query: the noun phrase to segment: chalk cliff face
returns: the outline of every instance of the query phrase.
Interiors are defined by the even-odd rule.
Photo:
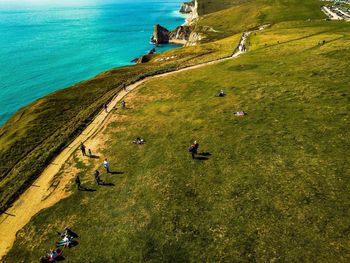
[[[171,31],[162,26],[158,24],[154,26],[154,30],[151,38],[151,42],[157,45],[159,44],[176,43],[187,45],[190,39],[190,45],[194,45],[196,41],[200,40],[200,37],[197,35],[191,34],[194,26],[194,24],[198,17],[198,11],[197,13],[198,5],[197,0],[195,0],[191,2],[186,2],[182,4],[180,11],[182,13],[190,14],[186,21],[184,25],[178,27]]]
[[[153,34],[151,38],[151,42],[155,44],[164,44],[169,43],[169,30],[163,27],[158,24],[154,26],[154,29]]]
[[[186,41],[186,46],[193,46],[195,45],[203,39],[203,35],[201,33],[195,32],[191,32],[190,36],[189,37],[187,43]]]
[[[179,12],[185,14],[193,13],[192,12],[195,5],[194,1],[190,2],[186,2],[182,4]]]
[[[191,26],[184,25],[182,26],[178,26],[178,27],[171,31],[159,25],[154,26],[154,31],[151,40],[152,43],[157,44],[166,44],[170,42],[177,43],[181,43],[185,44],[185,43],[189,38],[192,29]]]
[[[169,37],[169,42],[183,41],[187,41],[188,40],[192,30],[193,29],[189,26],[183,25],[185,26],[180,26],[175,29],[171,31],[170,30]]]
[[[192,4],[188,5],[188,9],[190,9],[190,12],[186,13],[189,14],[189,15],[186,20],[186,25],[193,25],[196,21],[198,17],[198,4],[197,0],[194,1],[190,3]],[[181,10],[180,11],[181,13]]]

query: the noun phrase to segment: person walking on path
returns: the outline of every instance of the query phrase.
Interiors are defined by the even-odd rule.
[[[108,107],[106,103],[103,104],[103,109],[104,109],[107,114],[108,112]]]
[[[199,145],[197,141],[193,141],[195,142],[190,146],[189,151],[191,153],[192,159],[195,159],[195,156],[198,152]]]
[[[107,159],[105,159],[103,164],[105,169],[106,169],[106,172],[109,173],[110,173],[109,167],[109,163]]]
[[[79,177],[78,174],[75,178],[75,184],[77,185],[77,189],[80,190],[81,188],[81,182]]]
[[[122,106],[122,108],[125,109],[126,108],[126,104],[125,100],[122,100],[122,104],[121,102]]]
[[[100,174],[98,170],[95,170],[94,177],[95,175],[95,180],[98,186],[100,183],[100,179],[99,174]]]
[[[89,158],[92,158],[92,153],[91,149],[88,149],[88,154]]]
[[[82,141],[80,145],[80,149],[82,152],[83,156],[86,156],[86,148],[84,144],[83,143]]]

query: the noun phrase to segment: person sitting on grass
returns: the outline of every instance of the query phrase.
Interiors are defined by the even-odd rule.
[[[234,115],[239,116],[243,116],[247,115],[247,113],[243,111],[239,111],[241,112],[235,112]]]
[[[218,95],[220,97],[224,97],[225,95],[224,91],[222,89]]]
[[[73,237],[67,235],[60,241],[56,242],[56,246],[59,247],[70,247],[72,243],[73,239]]]
[[[134,144],[140,144],[138,145],[144,144],[145,141],[143,141],[145,140],[139,137],[137,137],[136,140],[133,141]]]
[[[62,250],[58,249],[56,250],[51,250],[51,252],[47,254],[47,256],[46,261],[49,262],[55,262],[58,258],[62,256],[63,252]],[[45,259],[43,258],[41,258],[41,262],[45,262]]]
[[[57,254],[58,253],[54,250],[51,250],[50,254],[49,252],[49,257],[54,258],[52,259],[56,258]]]
[[[70,236],[74,238],[74,237],[78,237],[78,235],[70,229],[67,227],[62,231],[64,232],[58,232],[57,230],[57,234],[61,237],[63,238],[63,237],[67,235]]]

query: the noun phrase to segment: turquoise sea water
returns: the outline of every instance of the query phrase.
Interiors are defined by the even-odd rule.
[[[88,79],[105,70],[129,64],[132,59],[144,54],[153,47],[149,42],[154,24],[158,23],[172,29],[184,22],[184,17],[176,12],[184,0],[135,0],[89,1],[88,3],[80,0],[79,4],[68,5],[51,3],[50,5],[28,3],[18,6],[0,1],[0,125],[4,124],[15,111],[37,99],[54,91],[71,85],[82,80]],[[169,45],[158,48],[159,52],[176,46]]]

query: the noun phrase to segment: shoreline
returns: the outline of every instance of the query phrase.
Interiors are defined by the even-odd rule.
[[[0,213],[0,225],[4,223],[6,220],[13,219],[11,211],[24,205],[30,200],[29,208],[24,208],[23,214],[16,214],[16,217],[22,219],[21,223],[8,229],[5,227],[11,234],[13,236],[10,240],[11,245],[9,246],[3,247],[4,244],[1,245],[1,250],[6,251],[0,253],[0,258],[6,255],[9,250],[12,246],[16,238],[16,233],[28,223],[34,215],[44,209],[52,206],[61,200],[69,196],[71,194],[65,191],[65,187],[69,182],[69,180],[63,179],[67,183],[53,190],[51,188],[51,178],[43,175],[46,173],[50,173],[56,175],[60,170],[62,166],[53,165],[55,162],[69,153],[66,159],[60,159],[66,162],[77,148],[75,143],[83,138],[81,138],[94,129],[90,128],[95,125],[99,118],[103,120],[99,122],[99,124],[103,123],[108,115],[101,117],[100,107],[96,106],[94,115],[88,117],[92,119],[85,128],[76,136],[73,135],[71,142],[61,149],[55,157],[54,155],[40,173],[34,179],[31,183],[42,185],[42,189],[38,191],[32,187],[24,185],[24,189],[17,192],[16,196],[12,199],[10,199],[10,203],[1,208]],[[144,77],[140,76],[139,80],[133,83],[129,83],[127,87],[137,87],[150,78],[156,78],[164,76],[167,74],[174,74],[180,70],[175,69],[164,73],[160,73]],[[17,114],[22,111],[21,117],[24,109],[25,110],[48,97],[53,97],[57,94],[66,92],[68,90],[72,91],[73,86],[56,91],[47,95],[24,107],[13,115],[8,121],[16,117]],[[127,94],[120,88],[110,100],[115,106],[118,101]],[[28,194],[32,191],[37,192],[37,196],[41,197],[35,201],[28,197]],[[107,74],[113,70],[100,73],[94,78],[87,81],[92,81],[102,75]],[[177,41],[170,44],[180,44],[185,45],[184,41]],[[199,66],[197,66],[181,69],[180,71],[184,70],[189,70]],[[118,68],[120,69],[127,68],[128,65]],[[59,200],[55,200],[55,196],[59,195]],[[7,123],[0,127],[0,132]],[[28,160],[33,157],[27,156]],[[99,126],[97,124],[97,131],[99,130]],[[85,122],[82,118],[81,122]],[[32,154],[30,151],[28,155]],[[0,232],[4,233],[4,230]]]
[[[7,245],[0,243],[0,261],[4,258],[12,247],[16,239],[17,232],[23,228],[33,217],[44,209],[51,207],[60,201],[69,197],[73,192],[66,192],[66,186],[73,181],[74,176],[64,175],[62,179],[64,183],[51,191],[51,182],[66,163],[78,149],[80,142],[95,144],[91,141],[96,140],[97,135],[102,132],[104,128],[108,125],[109,118],[118,103],[131,92],[140,87],[147,81],[164,77],[222,62],[230,59],[234,59],[245,52],[238,47],[245,44],[247,39],[251,32],[243,33],[238,46],[232,55],[180,69],[147,77],[136,82],[126,87],[126,89],[120,91],[111,101],[107,106],[107,112],[101,110],[89,126],[64,149],[52,162],[35,181],[35,185],[40,185],[40,191],[33,187],[28,189],[19,197],[11,208],[7,210],[7,214],[0,214],[0,232],[4,233],[2,241],[6,239]],[[28,204],[28,200],[31,200],[29,208],[23,206]],[[4,226],[5,223],[12,226],[11,228]],[[35,204],[33,199],[32,196],[35,196]]]
[[[0,123],[0,137],[1,135],[1,129],[5,126],[7,122],[13,118],[18,112],[30,106],[34,103],[46,97],[51,95],[56,92],[62,90],[67,89],[81,82],[88,81],[104,73],[114,69],[126,67],[133,65],[130,61],[133,57],[134,55],[130,54],[126,62],[123,64],[118,65],[115,67],[113,66],[104,70],[98,71],[89,75],[88,77],[83,77],[82,79],[78,80],[68,83],[68,85],[62,84],[64,85],[52,85],[49,87],[53,86],[60,87],[58,88],[53,90],[46,94],[39,97],[33,96],[34,98],[24,104],[20,104],[20,105],[24,105],[19,108],[5,117],[3,122]],[[177,9],[174,9],[170,12],[179,14],[175,17],[180,17],[184,19],[184,24],[186,21],[187,17],[183,17],[179,11],[180,6],[178,6]],[[172,47],[166,50],[162,50],[160,53],[165,52],[174,48],[176,47]],[[168,17],[170,16],[166,14],[167,18]],[[144,48],[147,50],[147,47]],[[175,43],[173,44],[177,44],[179,43]],[[152,32],[151,29],[150,32]]]
[[[17,125],[18,123],[22,123],[22,117],[26,111],[31,110],[31,108],[35,108],[36,105],[49,98],[57,96],[58,93],[64,93],[72,90],[75,86],[83,84],[89,82],[93,81],[99,78],[102,74],[102,76],[116,70],[122,70],[135,65],[129,63],[125,64],[125,65],[100,72],[94,76],[88,79],[77,82],[67,87],[61,88],[50,93],[37,99],[22,107],[12,114],[11,116],[4,124],[0,125],[0,144],[2,139],[5,143],[9,143],[6,140],[6,134],[10,124],[13,125],[13,124]],[[17,163],[21,161],[28,156],[26,154],[13,164],[10,164],[10,169],[4,173],[0,173],[0,177],[1,178],[6,178],[9,173],[13,170]],[[173,41],[166,45],[172,44],[177,46],[168,50],[174,49],[179,47],[178,46],[182,46],[186,43],[183,41]],[[0,216],[6,209],[7,205],[3,206],[0,202]],[[174,12],[181,14],[178,7]],[[86,117],[89,119],[93,117],[94,113]],[[81,120],[83,127],[86,120]],[[30,154],[35,147],[27,153]],[[163,51],[158,53],[159,54],[167,51]],[[6,154],[6,150],[3,150],[5,154]],[[1,172],[2,167],[0,167],[0,172]],[[0,151],[0,158],[2,153]],[[11,200],[9,204],[13,203]],[[184,18],[185,22],[187,18]],[[124,84],[120,85],[123,86]],[[73,132],[76,133],[76,131]]]
[[[60,89],[38,99],[16,111],[0,128],[0,144],[4,145],[0,154],[0,162],[8,164],[7,167],[0,167],[0,175],[1,181],[0,190],[3,191],[0,202],[0,215],[4,213],[31,185],[59,153],[80,134],[83,129],[87,127],[96,116],[103,104],[110,101],[125,85],[129,85],[152,75],[157,75],[157,72],[153,72],[151,65],[148,69],[142,69],[133,65],[127,65],[99,73],[94,77],[88,80],[81,81],[69,87]],[[83,102],[73,101],[81,107],[77,108],[70,107],[69,111],[65,113],[68,119],[63,119],[56,123],[54,118],[60,118],[61,108],[55,105],[59,101],[63,99],[62,103],[70,105],[69,97],[85,96],[90,96],[86,99],[92,100],[85,109]],[[102,89],[98,86],[98,93],[93,95],[90,86],[102,79],[107,81],[106,75],[114,74],[121,75],[121,82],[115,84],[107,88]],[[34,114],[31,112],[38,109],[42,104],[53,113],[43,120],[44,116]],[[175,70],[163,68],[160,64],[158,72],[167,72]],[[13,154],[14,148],[18,148],[18,145],[26,145],[20,149],[20,153]],[[21,125],[25,127],[22,136],[17,135],[18,130],[22,129]],[[179,41],[171,44],[182,45],[185,43]],[[129,77],[125,77],[123,72],[127,69]],[[20,181],[13,187],[8,184]],[[69,117],[69,112],[74,112],[73,116]],[[33,123],[28,127],[28,119]],[[56,124],[49,129],[46,124],[51,125]],[[43,126],[45,126],[45,132],[41,131]],[[53,116],[58,113],[57,117]]]

